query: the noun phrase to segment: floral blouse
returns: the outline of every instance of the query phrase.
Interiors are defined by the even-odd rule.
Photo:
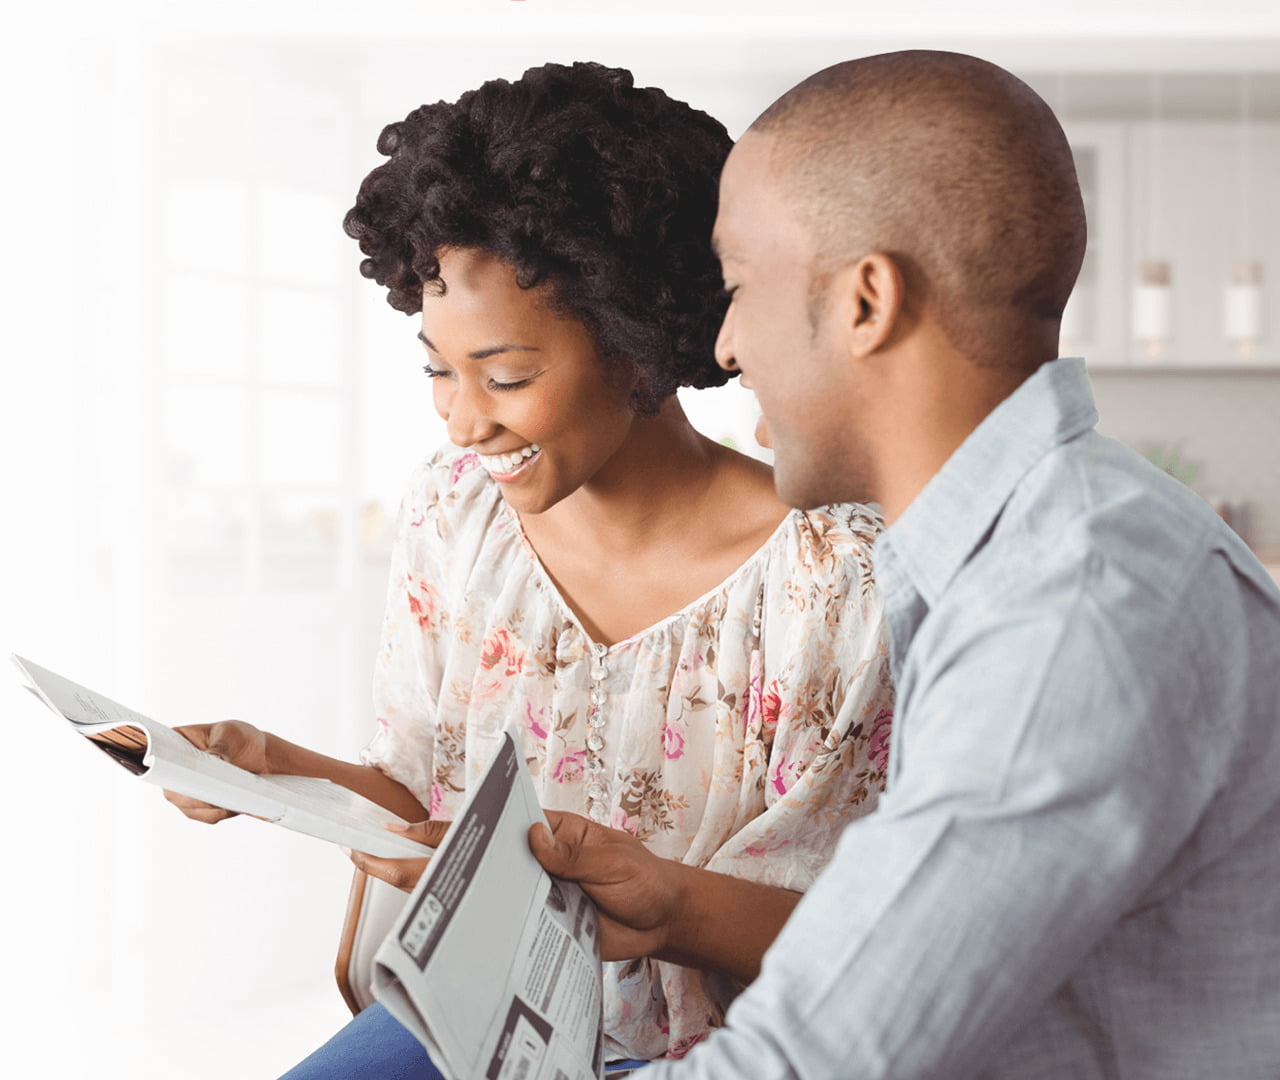
[[[656,854],[760,882],[803,892],[830,858],[843,824],[872,810],[883,785],[893,704],[881,603],[873,584],[869,551],[882,523],[865,505],[837,505],[788,515],[765,544],[715,589],[655,625],[609,647],[592,642],[544,570],[513,512],[474,455],[448,446],[418,468],[400,510],[384,629],[373,685],[378,731],[361,756],[409,788],[436,819],[451,819],[487,765],[504,730],[516,723],[543,807],[585,814],[636,835]],[[737,987],[721,977],[644,958],[605,966],[604,1027],[612,1053],[628,1057],[680,1056],[719,1023]]]

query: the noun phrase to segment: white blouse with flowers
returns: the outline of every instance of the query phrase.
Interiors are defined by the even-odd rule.
[[[881,526],[873,511],[855,504],[789,514],[763,546],[717,588],[650,628],[607,648],[592,642],[539,563],[516,518],[474,454],[448,447],[418,468],[401,509],[374,694],[378,730],[361,757],[409,787],[434,818],[451,819],[489,761],[504,730],[517,722],[543,807],[585,814],[636,835],[661,857],[803,892],[831,856],[842,825],[872,809],[883,784],[893,704],[881,605],[871,575],[870,548]],[[716,976],[648,959],[605,965],[604,1026],[616,1055],[640,1058],[683,1054],[721,1020],[736,987]]]

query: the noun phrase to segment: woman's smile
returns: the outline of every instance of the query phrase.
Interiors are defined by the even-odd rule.
[[[493,479],[501,483],[509,483],[527,474],[541,457],[541,448],[536,444],[529,444],[521,448],[504,454],[488,455],[477,452],[477,456],[480,462]]]

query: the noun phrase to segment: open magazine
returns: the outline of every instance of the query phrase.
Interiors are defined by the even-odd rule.
[[[15,654],[12,659],[26,677],[28,687],[40,700],[118,764],[148,782],[229,810],[256,817],[336,844],[383,857],[422,857],[433,850],[383,828],[386,822],[401,820],[393,813],[342,786],[320,778],[254,774],[198,749],[176,731]]]
[[[494,759],[462,809],[375,958],[373,994],[424,1046],[447,1080],[596,1080],[603,1076],[601,965],[597,916],[593,904],[579,886],[548,876],[528,849],[528,830],[544,818],[525,763],[510,734],[503,736]]]

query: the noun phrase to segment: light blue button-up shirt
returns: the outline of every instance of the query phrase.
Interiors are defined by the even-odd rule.
[[[995,1077],[1022,1080],[1276,1080],[1280,1075],[1280,591],[1245,546],[1195,494],[1093,429],[1098,420],[1082,361],[1064,358],[1044,366],[984,420],[878,543],[874,557],[891,632],[898,701],[887,791],[876,813],[847,827],[834,860],[807,894],[766,957],[761,976],[732,1006],[726,1024],[684,1062],[652,1065],[649,1079]]]

